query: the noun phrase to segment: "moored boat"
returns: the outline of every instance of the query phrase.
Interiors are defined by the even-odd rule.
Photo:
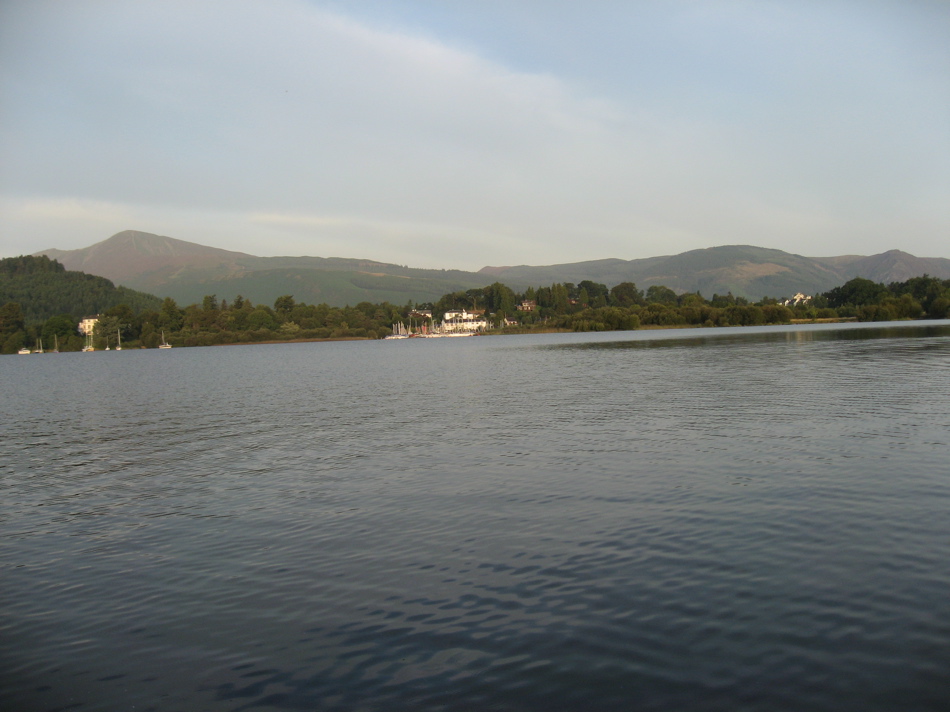
[[[392,334],[383,338],[387,339],[405,339],[410,337],[410,333],[403,322],[394,323],[392,329]]]

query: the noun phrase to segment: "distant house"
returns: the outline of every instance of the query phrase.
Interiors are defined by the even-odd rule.
[[[79,333],[85,336],[92,335],[94,332],[95,327],[99,320],[99,315],[89,317],[85,317],[79,322],[78,329]]]
[[[812,297],[801,293],[796,293],[794,297],[786,300],[781,303],[785,306],[797,306],[801,304],[805,304],[813,299]]]
[[[533,311],[537,308],[537,304],[535,300],[523,300],[518,308],[521,311],[525,312],[529,312]]]
[[[482,331],[488,328],[488,322],[484,314],[484,310],[474,311],[470,312],[463,309],[448,311],[445,313],[441,328],[443,332],[459,331],[470,332]]]

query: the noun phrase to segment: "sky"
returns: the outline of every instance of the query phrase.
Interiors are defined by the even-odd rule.
[[[727,244],[750,244],[810,256],[873,254],[896,248],[924,257],[950,257],[950,2],[932,0],[364,0],[0,0],[0,256],[86,247],[127,228],[254,254],[365,258],[418,267],[476,270],[486,265],[551,264],[608,258],[635,259]]]

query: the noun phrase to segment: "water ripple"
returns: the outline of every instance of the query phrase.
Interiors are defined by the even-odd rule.
[[[12,709],[95,709],[454,710],[458,709],[827,710],[941,709],[949,698],[950,634],[947,448],[950,440],[950,327],[780,328],[455,340],[444,343],[351,343],[282,345],[2,360],[11,396],[4,403],[5,436],[0,442],[0,706]]]

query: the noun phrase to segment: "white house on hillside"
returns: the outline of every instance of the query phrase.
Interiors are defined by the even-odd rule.
[[[79,333],[85,336],[93,334],[95,327],[99,320],[99,315],[89,317],[85,317],[79,322],[78,329]]]

